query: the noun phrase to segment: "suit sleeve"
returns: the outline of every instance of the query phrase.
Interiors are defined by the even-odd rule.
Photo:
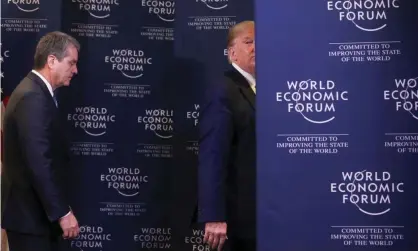
[[[16,110],[16,118],[20,143],[23,155],[26,161],[26,165],[34,188],[39,197],[48,218],[51,222],[56,221],[68,213],[69,207],[64,198],[64,194],[58,182],[56,171],[52,165],[52,148],[51,144],[52,138],[52,116],[47,107],[45,97],[40,94],[32,92],[24,96],[17,105]]]
[[[199,130],[199,154],[198,177],[198,221],[203,223],[208,222],[222,222],[226,221],[226,178],[230,152],[233,138],[233,119],[226,92],[225,90],[220,90],[212,96],[210,101],[200,113]]]

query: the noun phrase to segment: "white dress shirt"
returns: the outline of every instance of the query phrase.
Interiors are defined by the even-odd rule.
[[[52,97],[54,97],[53,89],[51,84],[38,72],[36,70],[32,70],[32,72],[41,78],[47,87],[50,92]]]

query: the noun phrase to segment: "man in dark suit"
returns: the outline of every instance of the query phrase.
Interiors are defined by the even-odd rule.
[[[10,251],[48,251],[53,250],[60,235],[64,238],[75,238],[79,232],[78,223],[66,199],[64,173],[69,161],[68,149],[61,130],[58,119],[58,105],[54,93],[56,89],[62,86],[68,86],[72,77],[77,73],[78,52],[80,48],[79,43],[69,35],[59,32],[51,32],[42,37],[37,45],[34,60],[34,69],[20,82],[11,95],[4,117],[4,159],[2,172],[1,193],[1,212],[2,228],[6,229]]]
[[[221,250],[225,243],[229,242],[232,251],[256,251],[256,167],[255,78],[255,60],[254,21],[244,21],[231,28],[228,35],[228,58],[233,68],[224,74],[224,80],[215,87],[208,100],[200,112],[199,132],[198,199],[198,221],[205,224],[204,242],[209,244],[212,248]]]

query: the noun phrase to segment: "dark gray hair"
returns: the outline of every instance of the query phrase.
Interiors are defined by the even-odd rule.
[[[65,33],[56,31],[45,34],[40,40],[37,45],[36,50],[34,57],[34,69],[38,70],[43,68],[47,62],[48,55],[54,55],[60,62],[66,55],[67,50],[70,45],[74,46],[80,52],[80,44],[76,39],[69,35]]]

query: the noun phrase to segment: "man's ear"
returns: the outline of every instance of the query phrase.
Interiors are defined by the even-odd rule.
[[[235,51],[233,47],[232,46],[228,48],[228,57],[231,62],[234,62],[235,55]]]
[[[54,66],[55,62],[57,59],[54,55],[48,55],[47,60],[47,64],[49,68],[52,68]]]

